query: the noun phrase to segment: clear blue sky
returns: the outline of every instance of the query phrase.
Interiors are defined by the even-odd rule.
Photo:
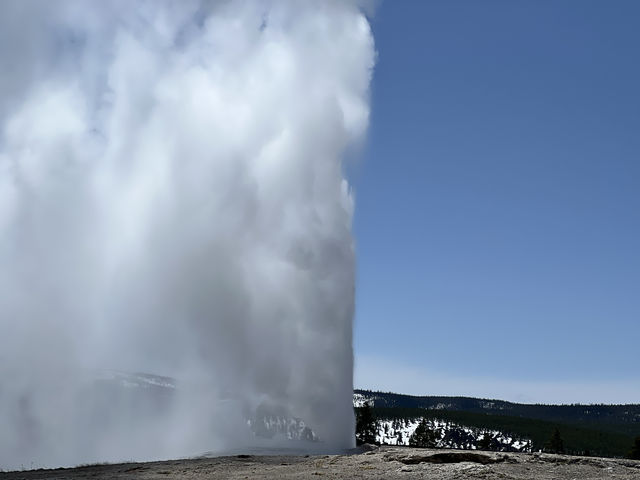
[[[413,393],[449,393],[503,397],[521,401],[640,402],[640,2],[632,0],[425,1],[389,0],[382,2],[372,22],[379,57],[373,80],[371,129],[363,160],[349,171],[356,194],[355,232],[358,258],[357,307],[355,335],[356,387],[400,389]]]

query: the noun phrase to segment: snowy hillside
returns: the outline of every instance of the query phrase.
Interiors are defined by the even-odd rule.
[[[498,431],[488,431],[472,427],[468,427],[445,421],[427,419],[426,422],[430,430],[434,431],[438,439],[436,448],[448,448],[473,450],[477,449],[479,443],[489,436],[487,447],[495,451],[531,452],[531,440],[515,438]],[[381,444],[408,446],[410,438],[423,418],[409,419],[379,420],[376,441]]]
[[[127,388],[141,388],[145,389],[157,387],[172,390],[176,388],[176,382],[174,378],[143,373],[130,373],[112,370],[100,370],[95,374],[96,381],[111,382]]]
[[[128,405],[148,405],[156,409],[159,415],[171,408],[171,400],[178,392],[178,383],[174,378],[143,373],[133,373],[111,370],[101,370],[94,374],[96,388],[103,392],[108,389],[110,395],[105,395],[105,398],[113,398],[115,391],[119,397],[126,398]],[[289,415],[280,408],[260,404],[253,413],[247,412],[246,426],[257,437],[264,439],[303,441],[318,441],[317,435],[313,431],[302,419]]]
[[[353,397],[353,401],[354,407],[358,408],[363,406],[368,403],[370,406],[375,406],[376,400],[380,398],[371,392],[371,394],[367,393],[367,394],[354,391]]]
[[[515,437],[496,430],[490,430],[466,426],[451,422],[435,419],[425,419],[428,428],[435,433],[437,448],[448,448],[473,450],[478,449],[481,444],[483,448],[497,451],[526,452],[532,452],[532,441],[528,439]],[[417,417],[413,418],[382,418],[377,420],[376,442],[380,444],[408,446],[411,437],[424,417]],[[375,406],[377,402],[386,401],[375,393],[363,392],[354,392],[353,401],[354,407],[360,408],[366,405]],[[444,410],[450,407],[445,404],[435,404],[433,410]]]
[[[306,425],[304,421],[298,418],[283,416],[265,416],[248,420],[247,424],[252,431],[257,437],[290,440],[317,441],[318,439],[315,433]]]

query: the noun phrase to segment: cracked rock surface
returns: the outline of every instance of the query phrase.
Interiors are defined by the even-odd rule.
[[[391,447],[381,447],[346,455],[298,456],[271,455],[267,456],[240,455],[229,457],[202,458],[156,462],[83,466],[71,469],[40,470],[0,473],[0,480],[19,479],[69,479],[73,480],[105,478],[120,479],[165,479],[169,478],[188,479],[342,479],[432,479],[436,480],[471,479],[483,479],[598,480],[603,479],[640,480],[640,461],[591,457],[579,457],[558,455],[422,449]]]

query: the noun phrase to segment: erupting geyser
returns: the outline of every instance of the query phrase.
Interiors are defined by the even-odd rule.
[[[368,88],[375,55],[370,27],[356,1],[115,1],[106,2],[5,0],[0,7],[0,468],[66,465],[88,462],[171,457],[223,450],[251,443],[246,421],[257,408],[271,408],[307,422],[326,449],[343,449],[353,443],[352,382],[352,321],[354,306],[354,254],[351,230],[353,200],[341,166],[345,151],[362,140],[368,121]],[[97,386],[96,372],[104,368],[155,373],[179,379],[175,394],[134,398],[110,388]]]

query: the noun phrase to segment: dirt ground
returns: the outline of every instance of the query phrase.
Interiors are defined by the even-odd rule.
[[[314,479],[432,479],[436,480],[471,479],[483,479],[598,480],[605,479],[628,480],[640,480],[640,461],[542,454],[525,454],[419,449],[391,447],[379,447],[368,451],[345,455],[299,456],[264,456],[242,455],[228,457],[200,458],[158,462],[117,464],[84,466],[70,469],[40,470],[0,473],[0,480],[19,479],[156,479]]]

